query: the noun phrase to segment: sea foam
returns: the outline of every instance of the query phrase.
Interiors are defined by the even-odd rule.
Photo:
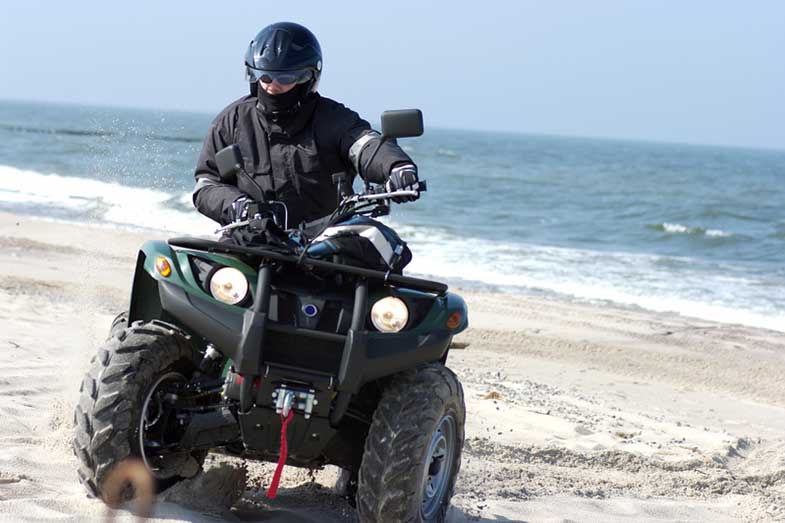
[[[163,190],[131,187],[112,182],[105,182],[93,179],[53,174],[46,174],[0,165],[0,202],[9,211],[19,210],[43,216],[72,218],[81,221],[153,229],[180,233],[201,234],[215,229],[216,223],[195,212],[184,212],[173,209],[169,202],[174,196],[180,203],[190,199],[190,194],[174,195]]]
[[[772,289],[781,288],[783,282],[767,280],[765,276],[749,274],[726,263],[720,267],[704,260],[682,257],[595,250],[499,241],[453,234],[442,228],[401,222],[393,219],[385,219],[410,245],[415,257],[407,269],[408,274],[431,277],[467,287],[505,291],[550,293],[585,301],[606,301],[637,306],[656,311],[670,311],[715,321],[744,324],[785,331],[785,305]],[[92,179],[41,173],[0,165],[0,207],[4,210],[123,228],[153,229],[178,234],[212,234],[217,225],[193,209],[189,193],[134,187]],[[661,224],[676,232],[690,227],[679,224]]]

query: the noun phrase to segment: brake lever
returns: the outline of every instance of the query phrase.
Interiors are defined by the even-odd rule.
[[[398,197],[419,197],[420,193],[427,190],[426,181],[418,181],[418,190],[406,190],[388,191],[381,185],[377,190],[372,187],[368,187],[365,194],[353,194],[344,198],[341,204],[342,206],[363,201],[387,200]]]
[[[398,190],[400,191],[385,192],[359,196],[359,200],[365,201],[369,201],[394,198],[394,197],[411,196],[415,197],[418,196],[420,191],[414,190]]]

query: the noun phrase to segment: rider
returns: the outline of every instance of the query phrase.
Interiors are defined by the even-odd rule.
[[[319,42],[308,29],[295,23],[282,22],[267,26],[251,41],[245,56],[246,75],[250,85],[250,94],[229,105],[214,120],[209,130],[195,172],[196,184],[192,200],[200,212],[224,225],[241,218],[248,202],[261,199],[281,201],[287,205],[289,228],[328,215],[338,206],[331,174],[339,172],[358,174],[366,181],[385,184],[389,191],[402,189],[419,191],[417,168],[408,155],[391,139],[380,144],[380,136],[358,114],[337,102],[319,95],[317,88],[322,70],[322,56]],[[231,184],[221,180],[216,166],[215,153],[232,144],[237,144],[242,152],[245,170],[250,176],[238,176]],[[417,196],[400,199],[412,200]]]

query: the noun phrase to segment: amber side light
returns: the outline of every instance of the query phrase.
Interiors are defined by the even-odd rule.
[[[171,266],[168,260],[162,256],[158,256],[155,261],[155,267],[157,271],[161,276],[166,277],[170,276],[172,272]]]
[[[453,312],[449,317],[446,322],[446,327],[451,330],[455,329],[459,327],[462,321],[462,314],[459,312]]]

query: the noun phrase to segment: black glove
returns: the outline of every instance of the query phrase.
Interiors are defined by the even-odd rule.
[[[417,168],[414,164],[408,163],[403,164],[399,164],[392,168],[387,182],[385,187],[388,192],[392,192],[400,190],[408,190],[417,191],[416,195],[395,197],[393,199],[394,202],[399,203],[413,201],[419,198],[419,181],[417,173]]]
[[[252,201],[249,197],[242,196],[233,201],[230,208],[230,217],[232,223],[242,221],[247,219],[248,210],[247,205]]]

